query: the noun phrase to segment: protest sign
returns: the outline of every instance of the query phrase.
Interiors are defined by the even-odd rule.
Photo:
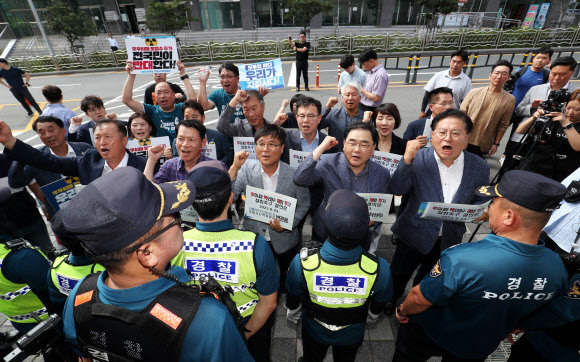
[[[253,137],[233,137],[234,149],[234,153],[241,151],[244,151],[249,152],[249,159],[256,160],[257,160],[256,153],[255,142]]]
[[[281,226],[285,229],[292,230],[297,199],[277,193],[264,190],[250,186],[246,186],[245,199],[245,212],[244,217],[267,223],[274,219],[279,219]]]
[[[481,205],[458,204],[435,202],[424,202],[420,204],[417,215],[421,218],[424,219],[459,222],[469,222],[473,221],[482,215],[490,202],[489,201]]]
[[[147,152],[150,147],[158,145],[163,145],[164,148],[170,148],[171,144],[168,136],[163,136],[161,137],[153,137],[146,139],[139,140],[135,139],[129,140],[126,146],[126,149],[135,155],[147,158],[148,156]],[[161,156],[160,163],[165,162],[165,157]]]
[[[289,152],[289,165],[297,169],[304,159],[308,157],[311,153],[309,152],[293,150],[291,149]]]
[[[274,60],[250,64],[240,64],[239,67],[240,77],[239,88],[245,90],[258,89],[258,87],[263,86],[269,89],[284,88],[284,80],[281,59],[276,59]]]
[[[399,163],[404,156],[396,154],[380,151],[376,151],[376,149],[370,159],[375,162],[388,169],[391,175],[394,173]]]
[[[206,143],[206,147],[202,148],[201,151],[204,156],[217,160],[217,155],[216,146],[215,142],[211,141],[211,142]]]
[[[432,133],[431,124],[432,126],[432,118],[430,118],[426,120],[425,126],[423,132],[423,136],[426,136],[428,139],[428,143],[424,146],[422,147],[427,148],[432,147],[431,139]]]
[[[386,223],[390,208],[391,203],[393,196],[392,194],[374,193],[358,193],[358,195],[364,198],[367,204],[369,211],[370,220],[372,221]]]
[[[177,66],[178,56],[175,37],[163,37],[147,38],[135,37],[125,39],[127,52],[128,60],[132,61],[133,67],[132,74],[169,73],[175,73],[179,72]]]
[[[71,199],[77,194],[77,189],[75,189],[75,185],[80,185],[80,181],[78,177],[68,176],[64,178],[51,183],[41,187],[41,190],[45,197],[45,198],[56,211],[66,206]]]
[[[199,216],[197,212],[193,207],[193,205],[190,205],[190,206],[180,212],[182,221],[195,223],[199,220]]]

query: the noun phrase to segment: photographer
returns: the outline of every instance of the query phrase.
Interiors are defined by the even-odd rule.
[[[555,112],[547,113],[541,108],[536,111],[533,116],[520,124],[516,131],[519,134],[525,134],[528,130],[536,121],[540,117],[546,117],[554,123],[547,126],[551,133],[543,132],[550,137],[545,140],[540,140],[534,145],[527,158],[525,159],[521,169],[541,174],[560,182],[580,166],[580,90],[577,90],[572,93],[566,106],[565,115],[559,112]]]

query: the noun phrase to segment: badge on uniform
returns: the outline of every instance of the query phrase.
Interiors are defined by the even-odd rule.
[[[430,274],[431,277],[435,278],[441,275],[442,273],[441,265],[440,264],[440,260],[438,260],[436,264],[431,271]]]
[[[569,299],[580,299],[580,282],[578,281],[576,281],[567,292],[565,297]]]

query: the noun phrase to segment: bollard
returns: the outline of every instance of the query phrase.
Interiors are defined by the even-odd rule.
[[[410,74],[412,66],[413,55],[412,53],[409,57],[409,60],[407,72],[404,84],[409,84],[410,78]]]
[[[529,62],[528,65],[531,66],[533,65],[533,60],[536,54],[532,52],[532,57]]]
[[[340,82],[341,69],[340,64],[339,62],[338,67],[338,75],[337,82]]]
[[[474,70],[477,60],[478,56],[478,52],[474,52],[473,59],[470,70],[469,78],[471,79],[473,75]]]
[[[524,53],[524,56],[521,63],[521,68],[525,67],[527,63],[527,59],[531,50],[529,50]]]
[[[416,56],[416,60],[415,64],[413,77],[411,83],[412,84],[416,84],[418,70],[420,59],[420,54],[417,54]]]
[[[316,88],[319,88],[319,64],[317,64],[316,67]]]

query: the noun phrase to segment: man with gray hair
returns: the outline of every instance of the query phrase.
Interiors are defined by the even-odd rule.
[[[232,100],[228,104],[224,111],[221,114],[217,126],[217,130],[228,137],[253,137],[254,133],[261,127],[268,122],[264,119],[265,104],[262,94],[255,90],[243,90],[239,89]],[[240,119],[236,118],[232,124],[230,122],[235,112],[236,108],[241,103],[245,119]]]
[[[348,82],[342,86],[341,90],[343,107],[336,109],[331,108],[339,102],[338,97],[330,97],[322,114],[322,118],[318,127],[319,129],[328,128],[328,135],[334,137],[338,142],[336,152],[341,152],[343,147],[344,135],[346,128],[352,124],[363,121],[364,116],[364,112],[359,106],[362,93],[362,87],[356,82]]]

